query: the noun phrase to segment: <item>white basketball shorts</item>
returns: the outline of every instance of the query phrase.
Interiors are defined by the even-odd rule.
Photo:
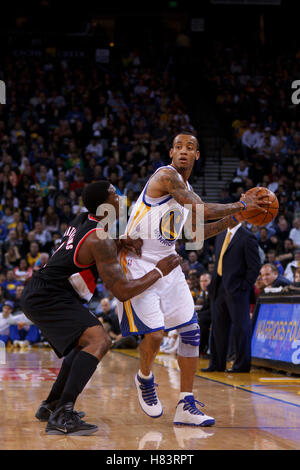
[[[134,335],[140,335],[163,329],[167,331],[178,328],[187,324],[197,322],[197,318],[195,311],[194,302],[180,265],[172,271],[172,272],[160,279],[148,289],[141,294],[125,302],[117,301],[117,307],[118,315],[121,331],[123,336]],[[127,267],[130,274],[129,278],[137,279],[153,269],[153,264],[143,262],[141,259],[132,259],[132,265]]]

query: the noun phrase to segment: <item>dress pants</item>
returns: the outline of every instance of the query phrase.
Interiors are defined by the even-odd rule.
[[[231,330],[235,359],[232,369],[237,370],[246,371],[250,370],[251,362],[251,333],[250,310],[250,289],[241,290],[231,293],[225,290],[221,278],[219,277],[216,297],[212,300],[211,309],[212,317],[211,338],[210,351],[211,355],[210,360],[210,366],[221,371],[226,369],[226,360]]]

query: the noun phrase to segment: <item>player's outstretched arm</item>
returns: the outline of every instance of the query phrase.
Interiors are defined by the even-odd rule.
[[[139,295],[156,282],[161,276],[159,272],[155,268],[141,278],[133,280],[128,280],[125,276],[121,267],[117,259],[117,250],[114,241],[110,239],[106,239],[104,240],[93,240],[89,247],[92,256],[95,261],[99,275],[107,287],[118,300],[124,302],[135,296]],[[179,265],[180,259],[179,255],[171,255],[157,262],[157,266],[164,276],[168,274]]]
[[[239,222],[234,220],[232,216],[227,216],[215,222],[207,223],[209,224],[204,224],[204,239],[207,239],[215,236],[222,232],[228,228],[232,228],[238,224]]]
[[[197,204],[204,204],[204,220],[215,220],[220,219],[228,215],[233,215],[240,212],[246,208],[251,209],[256,209],[265,210],[258,204],[263,201],[264,196],[257,196],[256,193],[261,189],[259,188],[250,196],[244,196],[237,202],[228,204],[208,203],[204,203],[196,193],[188,190],[185,184],[177,172],[170,169],[165,169],[158,172],[156,178],[157,184],[160,184],[162,188],[166,189],[174,198],[179,204],[184,205],[191,204],[195,210]],[[266,205],[269,203],[264,201],[262,202]]]

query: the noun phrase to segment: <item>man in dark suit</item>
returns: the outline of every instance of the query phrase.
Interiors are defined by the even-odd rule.
[[[210,291],[212,318],[210,349],[210,363],[208,369],[201,369],[206,372],[217,371],[225,371],[228,345],[231,330],[235,355],[235,360],[232,368],[228,372],[249,372],[251,364],[251,334],[250,311],[250,292],[253,287],[259,273],[261,264],[259,254],[258,243],[255,235],[239,224],[217,236],[215,247],[216,259],[215,268],[210,286]]]

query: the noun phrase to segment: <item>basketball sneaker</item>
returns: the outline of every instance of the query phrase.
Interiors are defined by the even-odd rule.
[[[178,404],[177,404],[175,416],[173,421],[174,425],[204,426],[210,426],[215,424],[215,419],[211,417],[206,415],[197,408],[196,403],[203,407],[204,407],[204,404],[196,400],[193,395],[186,395],[183,399],[179,400]]]
[[[144,379],[140,377],[138,373],[137,373],[134,380],[137,389],[139,402],[142,409],[149,417],[155,418],[160,417],[163,413],[162,405],[161,404],[156,393],[155,387],[159,386],[154,383],[154,378],[153,373],[151,379]]]
[[[44,400],[40,405],[35,415],[35,417],[39,420],[43,422],[47,422],[49,419],[51,414],[55,411],[58,401],[58,400],[48,403]],[[74,413],[78,413],[79,418],[83,418],[86,414],[83,412],[76,412],[74,409]]]
[[[52,435],[90,435],[98,430],[98,426],[89,424],[81,420],[77,413],[73,412],[73,403],[66,403],[51,414],[48,423],[46,427],[46,433]]]

